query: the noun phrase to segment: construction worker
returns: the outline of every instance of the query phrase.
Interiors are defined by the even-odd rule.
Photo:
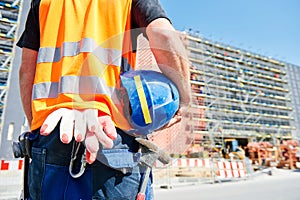
[[[139,165],[135,165],[134,157],[137,153],[139,146],[135,139],[134,134],[127,134],[125,130],[130,130],[130,124],[123,114],[122,107],[114,98],[114,91],[119,89],[121,73],[135,69],[135,57],[136,35],[142,33],[148,38],[151,49],[162,73],[176,85],[180,96],[179,109],[167,126],[179,122],[181,118],[181,114],[190,103],[189,64],[184,47],[158,0],[121,0],[117,1],[101,0],[32,0],[24,32],[17,44],[22,50],[22,61],[19,73],[20,92],[23,106],[32,133],[38,135],[32,140],[31,157],[28,177],[29,193],[26,198],[31,199],[135,199],[139,190],[142,173]],[[74,179],[68,171],[72,159],[85,154],[88,163],[84,173],[79,177]],[[151,181],[149,180],[146,195],[147,199],[152,199]],[[80,159],[72,164],[75,171],[81,169]]]

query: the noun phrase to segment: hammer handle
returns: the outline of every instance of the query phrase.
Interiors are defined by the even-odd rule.
[[[145,200],[145,194],[147,186],[148,183],[151,170],[151,168],[149,167],[147,167],[146,170],[145,174],[144,174],[140,190],[137,196],[136,200]]]

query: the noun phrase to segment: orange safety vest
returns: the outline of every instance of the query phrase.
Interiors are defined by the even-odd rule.
[[[124,130],[129,130],[130,126],[123,114],[122,108],[116,97],[116,92],[120,85],[121,62],[134,69],[135,63],[135,53],[132,52],[132,47],[130,38],[131,20],[131,0],[115,0],[111,1],[107,0],[41,0],[39,11],[40,31],[40,46],[37,63],[32,96],[32,104],[33,120],[31,126],[32,131],[39,128],[50,113],[59,108],[83,109],[94,108],[106,113],[111,116],[116,126]]]

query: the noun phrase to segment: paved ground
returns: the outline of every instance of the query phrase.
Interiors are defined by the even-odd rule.
[[[20,171],[0,171],[0,200],[11,200],[16,199],[18,198],[21,191],[22,179],[22,171],[18,170]]]
[[[155,188],[155,200],[225,200],[286,200],[300,200],[300,170],[294,170],[296,171],[289,170],[273,169],[271,176],[265,173],[258,174],[254,177],[247,180],[226,182],[211,184],[199,184],[187,186],[181,187],[183,186],[176,185],[171,189],[163,189]]]
[[[184,182],[176,180],[172,180],[172,189],[161,189],[158,184],[155,187],[155,200],[220,200],[228,200],[226,199],[235,200],[280,200],[300,200],[300,170],[291,170],[273,169],[271,176],[266,173],[258,173],[254,176],[246,180],[230,181],[212,184],[210,180],[206,181],[194,179],[187,179]],[[21,192],[22,176],[21,172],[12,172],[8,174],[0,173],[0,200],[17,200]]]

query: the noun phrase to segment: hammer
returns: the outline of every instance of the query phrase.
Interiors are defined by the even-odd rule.
[[[169,155],[162,150],[149,140],[140,138],[136,138],[136,141],[141,145],[141,149],[142,155],[140,159],[141,164],[146,166],[146,170],[144,174],[142,183],[138,194],[136,200],[145,200],[145,194],[147,185],[152,167],[154,166],[156,160],[158,160],[164,164],[168,164],[169,163],[171,159]]]

